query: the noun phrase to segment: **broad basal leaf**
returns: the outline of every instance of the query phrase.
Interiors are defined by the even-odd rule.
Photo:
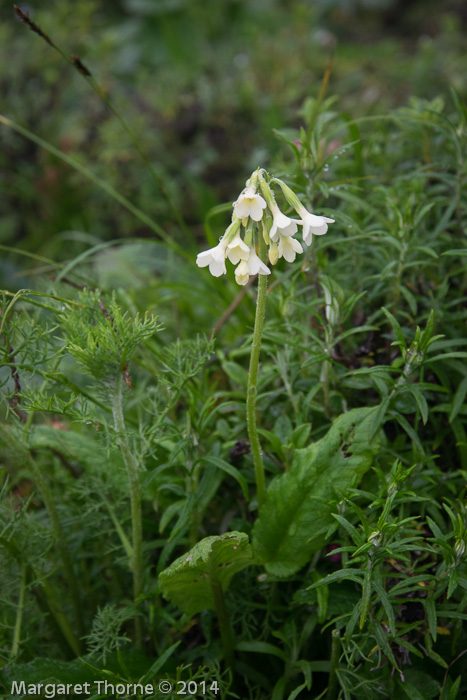
[[[252,551],[246,534],[239,532],[232,532],[217,536],[213,536],[205,538],[194,546],[188,553],[180,557],[168,568],[160,574],[159,581],[164,597],[170,600],[190,616],[206,609],[215,609],[212,587],[213,582],[221,584],[223,591],[227,588],[233,575],[253,563]]]
[[[378,407],[352,410],[336,419],[325,437],[303,449],[296,450],[290,470],[274,479],[268,488],[265,502],[254,528],[252,542],[256,560],[264,564],[268,573],[283,577],[292,575],[308,562],[312,553],[322,546],[325,533],[334,521],[332,514],[335,510],[335,503],[346,489],[355,486],[369,467],[378,448],[378,440],[373,437],[375,430],[375,417]]]

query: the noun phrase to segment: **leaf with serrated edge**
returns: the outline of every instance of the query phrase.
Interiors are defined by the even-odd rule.
[[[187,553],[181,556],[159,575],[159,581],[164,597],[170,600],[190,617],[199,612],[206,609],[215,609],[212,587],[212,581],[220,582],[223,590],[227,588],[234,574],[254,563],[251,548],[247,534],[239,532],[231,532],[218,536],[206,537],[198,543]]]
[[[352,410],[336,419],[327,434],[321,440],[303,449],[296,450],[290,470],[274,479],[268,489],[265,502],[254,528],[252,542],[256,560],[264,565],[269,573],[281,577],[292,575],[308,562],[312,553],[318,550],[323,544],[326,531],[335,521],[331,514],[336,511],[332,502],[340,499],[346,489],[356,486],[365,472],[369,469],[374,455],[378,451],[379,441],[373,437],[375,408],[361,408]]]

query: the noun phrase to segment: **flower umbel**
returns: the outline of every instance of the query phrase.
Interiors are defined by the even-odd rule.
[[[217,246],[198,254],[196,262],[199,267],[209,266],[210,273],[216,277],[226,273],[226,257],[236,267],[235,278],[238,284],[244,286],[253,275],[270,275],[270,270],[257,252],[257,247],[261,236],[268,249],[269,264],[275,265],[281,257],[291,263],[296,259],[296,255],[303,253],[303,246],[294,236],[298,231],[298,225],[303,226],[302,238],[305,245],[310,245],[313,234],[322,235],[327,232],[329,223],[334,223],[333,219],[313,214],[307,210],[295,193],[283,182],[277,178],[270,178],[263,169],[259,169],[250,176],[245,188],[233,205],[232,221]],[[295,211],[299,218],[293,218],[282,211],[277,204],[272,186],[275,182],[279,185],[287,202]]]

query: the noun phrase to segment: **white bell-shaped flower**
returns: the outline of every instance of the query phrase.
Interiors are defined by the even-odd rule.
[[[292,262],[296,259],[296,254],[299,253],[299,254],[303,252],[303,248],[299,241],[295,239],[291,236],[283,235],[281,233],[279,241],[278,248],[279,257],[284,257],[287,262]]]
[[[297,222],[280,211],[279,207],[275,206],[272,207],[273,219],[273,223],[269,233],[269,237],[271,241],[278,241],[279,235],[292,236],[297,232]]]
[[[248,262],[248,267],[250,275],[254,275],[258,274],[265,275],[269,275],[271,272],[265,263],[263,263],[257,254],[255,248],[251,246]]]
[[[303,240],[305,244],[310,245],[312,238],[312,234],[319,235],[324,235],[328,229],[328,223],[334,223],[334,220],[323,216],[318,216],[311,213],[304,207],[300,207],[298,213],[301,219],[298,223],[303,224]]]
[[[227,241],[223,238],[217,246],[201,253],[197,254],[196,265],[202,268],[208,266],[211,274],[216,277],[226,274],[226,268],[225,264]]]
[[[238,231],[235,236],[232,240],[227,246],[227,256],[231,263],[235,265],[241,260],[248,260],[250,253],[250,249],[248,245],[244,242],[240,235],[240,232]]]
[[[255,188],[251,187],[247,187],[242,193],[233,205],[236,217],[242,220],[250,216],[255,221],[260,221],[263,215],[263,211],[267,205],[265,200],[261,195],[256,193]]]

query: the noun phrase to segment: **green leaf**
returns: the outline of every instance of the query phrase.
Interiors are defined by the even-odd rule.
[[[419,408],[422,419],[425,426],[428,419],[428,415],[429,411],[427,402],[425,397],[417,385],[413,385],[407,384],[406,389],[411,393],[415,400]]]
[[[396,669],[398,666],[394,656],[386,634],[381,625],[377,625],[375,628],[375,637],[377,642],[379,646]]]
[[[246,534],[239,532],[231,532],[218,536],[206,537],[198,543],[187,553],[178,558],[172,565],[162,572],[159,577],[159,583],[164,597],[171,601],[186,613],[190,617],[199,612],[206,609],[215,609],[212,587],[212,583],[220,583],[223,590],[227,588],[233,575],[250,565],[254,563],[251,547]]]
[[[465,399],[467,392],[467,377],[464,378],[459,385],[453,399],[452,407],[451,412],[449,417],[449,421],[452,422],[456,417],[462,408],[464,404]]]
[[[353,581],[359,584],[359,585],[363,585],[363,572],[359,569],[348,568],[346,569],[342,569],[332,573],[322,578],[307,588],[306,590],[317,588],[321,586],[326,585],[333,582],[344,579]]]
[[[230,361],[226,361],[222,363],[222,367],[225,372],[228,376],[234,383],[239,384],[244,388],[246,388],[248,383],[248,373],[245,368],[234,362]]]
[[[385,611],[387,618],[390,631],[394,637],[396,633],[396,623],[395,618],[394,611],[392,606],[388,595],[381,584],[373,580],[372,585]]]
[[[352,410],[336,419],[325,437],[306,448],[296,451],[290,470],[274,479],[268,489],[265,502],[254,528],[252,542],[256,557],[264,564],[268,572],[281,577],[292,575],[308,562],[311,554],[322,546],[327,530],[335,522],[332,514],[336,509],[333,501],[339,500],[346,489],[356,486],[362,476],[371,465],[373,455],[378,451],[378,441],[370,438],[374,422],[375,408],[362,408]]]
[[[273,655],[283,660],[284,662],[287,661],[287,657],[285,653],[282,649],[267,642],[255,641],[243,641],[238,643],[234,646],[236,651],[244,651],[250,653],[260,653]]]
[[[370,565],[371,566],[367,566],[365,573],[362,589],[362,601],[360,613],[359,626],[360,630],[362,630],[364,626],[369,612],[372,590],[372,583],[371,579],[372,573],[371,564],[371,560],[367,560]]]
[[[164,511],[160,519],[159,524],[159,530],[160,534],[162,534],[170,521],[176,515],[184,508],[186,503],[186,499],[182,499],[184,500],[177,501],[169,505]]]
[[[437,636],[437,620],[435,600],[433,597],[428,597],[423,601],[425,608],[427,618],[431,635],[434,642],[436,642]]]
[[[149,681],[155,677],[163,667],[167,661],[172,655],[181,642],[178,641],[166,650],[153,664],[147,672],[141,681]]]
[[[424,696],[420,693],[416,687],[409,683],[399,683],[399,687],[405,694],[410,700],[425,700]]]
[[[409,667],[405,666],[404,669],[405,682],[416,688],[423,700],[430,700],[439,697],[440,689],[440,683],[427,673],[418,669],[413,666]]]
[[[242,491],[246,501],[250,500],[249,499],[248,486],[245,477],[233,466],[227,462],[219,458],[213,456],[210,456],[203,458],[203,461],[209,463],[218,468],[222,470],[237,480],[242,489]]]
[[[460,684],[462,679],[462,676],[458,676],[458,677],[454,683],[449,691],[448,700],[456,700],[460,688]]]
[[[412,427],[408,421],[400,413],[396,413],[394,417],[404,430],[416,446],[420,453],[424,455],[424,449],[422,444],[417,434]]]
[[[427,631],[424,637],[426,650],[427,653],[430,658],[443,668],[447,669],[448,665],[446,661],[436,652],[432,649],[432,640],[430,636]]]
[[[325,586],[317,586],[316,590],[318,606],[318,621],[323,624],[327,618],[327,614],[329,594],[329,589],[327,585]],[[313,579],[317,584],[321,578],[319,572],[315,571],[312,574]]]
[[[290,418],[286,415],[281,415],[275,422],[273,432],[279,439],[283,445],[287,444],[290,440],[292,435],[293,430],[292,425]]]
[[[398,342],[402,348],[406,347],[405,337],[401,328],[397,320],[386,308],[382,307],[382,310],[388,319],[393,329],[396,336]]]
[[[296,700],[296,699],[305,688],[307,688],[307,683],[303,683],[292,691],[288,697],[287,700]]]
[[[424,364],[431,364],[438,361],[456,358],[461,359],[467,359],[467,352],[458,351],[460,352],[452,352],[438,355],[427,360],[425,360]]]
[[[417,302],[415,297],[405,285],[401,285],[400,290],[402,294],[405,298],[412,314],[417,314]]]
[[[311,429],[311,423],[306,423],[298,426],[294,429],[291,438],[291,443],[297,448],[303,448],[307,442]]]
[[[359,547],[365,543],[365,540],[362,535],[358,532],[357,528],[353,525],[346,519],[342,516],[338,514],[333,514],[333,516],[350,535],[355,545]]]

